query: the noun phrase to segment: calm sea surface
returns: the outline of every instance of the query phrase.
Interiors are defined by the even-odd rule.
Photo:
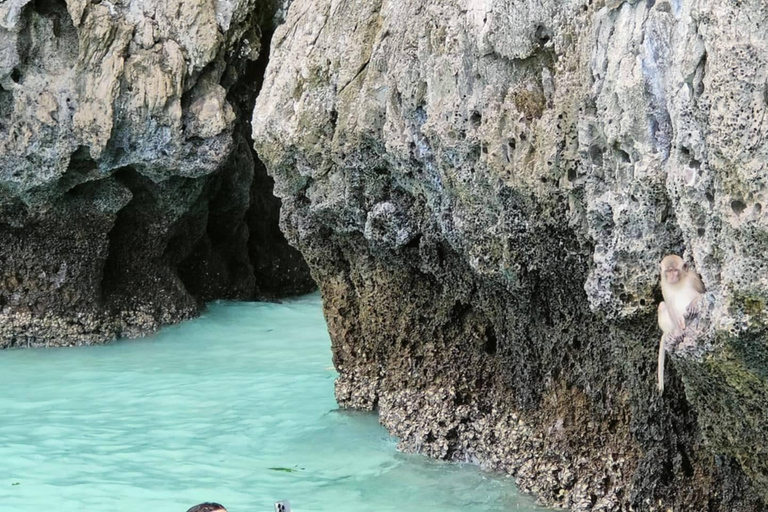
[[[511,479],[484,473],[472,466],[437,462],[418,455],[401,454],[374,415],[340,411],[334,402],[330,344],[317,295],[279,303],[214,303],[201,318],[166,329],[150,338],[84,348],[0,351],[0,509],[10,512],[183,512],[200,501],[219,501],[232,512],[272,512],[275,500],[289,499],[294,512],[311,511],[347,512],[431,511],[452,512],[539,511],[528,497],[518,495]]]

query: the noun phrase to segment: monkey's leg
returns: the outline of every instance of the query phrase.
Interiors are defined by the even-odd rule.
[[[672,332],[676,330],[676,325],[670,315],[667,306],[665,302],[661,302],[658,307],[658,324],[663,333],[667,333]]]
[[[681,332],[685,330],[686,326],[685,319],[685,310],[680,315],[675,308],[675,303],[671,302],[669,307],[665,304],[664,308],[672,323],[673,329]],[[666,332],[670,332],[672,330],[668,330],[662,329]]]
[[[684,331],[686,329],[686,325],[685,316],[679,316],[675,314],[671,309],[669,314],[676,326],[676,330],[680,332]]]

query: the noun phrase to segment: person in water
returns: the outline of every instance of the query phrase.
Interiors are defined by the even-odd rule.
[[[217,503],[210,502],[206,502],[194,506],[190,508],[187,512],[227,512],[226,508],[222,505]]]

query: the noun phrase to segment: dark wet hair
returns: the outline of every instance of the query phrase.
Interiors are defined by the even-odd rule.
[[[187,510],[187,512],[213,512],[221,510],[226,510],[224,506],[220,504],[212,502],[206,502],[194,506]]]

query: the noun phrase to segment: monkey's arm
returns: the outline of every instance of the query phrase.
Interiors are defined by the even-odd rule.
[[[696,317],[699,313],[699,306],[702,300],[703,295],[699,295],[689,303],[685,310],[684,317],[689,319],[692,317]]]
[[[689,273],[690,277],[691,286],[696,293],[696,297],[690,302],[686,308],[685,315],[687,316],[693,311],[697,308],[703,296],[706,291],[704,286],[700,278],[695,272],[692,271]]]

